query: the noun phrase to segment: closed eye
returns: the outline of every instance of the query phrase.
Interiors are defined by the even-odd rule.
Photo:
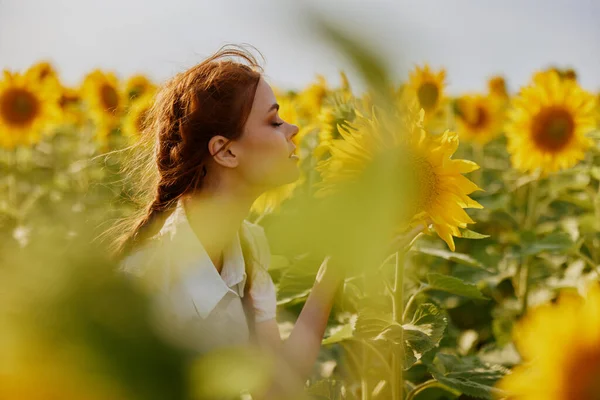
[[[279,126],[283,125],[283,122],[279,123],[277,122],[273,122],[272,125],[276,127],[280,127]]]

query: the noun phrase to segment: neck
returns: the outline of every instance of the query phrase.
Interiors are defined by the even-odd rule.
[[[222,255],[224,250],[232,241],[239,230],[244,220],[248,215],[251,207],[257,196],[240,190],[234,191],[225,191],[208,187],[200,191],[184,198],[183,203],[190,225],[219,272],[222,267]]]

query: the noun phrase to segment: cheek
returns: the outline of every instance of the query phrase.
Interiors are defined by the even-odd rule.
[[[294,165],[292,160],[289,159],[288,155],[291,146],[287,142],[283,134],[275,132],[273,129],[268,128],[263,130],[256,130],[248,134],[247,140],[244,144],[244,156],[242,160],[242,166],[243,172],[247,179],[253,183],[264,185],[278,185],[285,181],[289,173],[288,169]]]
[[[287,144],[284,136],[276,132],[270,128],[265,128],[267,129],[258,130],[249,135],[249,145],[251,149],[251,155],[260,158],[279,158],[284,154],[289,145]]]

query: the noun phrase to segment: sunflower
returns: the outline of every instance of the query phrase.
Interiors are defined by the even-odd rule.
[[[25,75],[4,71],[3,78],[0,82],[0,145],[7,148],[13,148],[18,145],[32,145],[39,141],[44,130],[58,119],[60,114],[57,104],[57,92],[50,87],[42,84],[30,75]]]
[[[434,73],[426,63],[422,68],[418,66],[409,74],[409,81],[401,91],[402,97],[408,98],[409,102],[416,100],[421,108],[425,111],[425,118],[428,119],[440,112],[445,99],[444,88],[445,90],[445,79],[446,73],[444,69]]]
[[[126,81],[125,86],[125,95],[128,101],[131,101],[144,96],[148,94],[153,94],[156,89],[156,85],[146,76],[141,74],[137,74],[132,76]]]
[[[150,110],[154,103],[154,94],[147,94],[137,99],[128,110],[123,122],[123,134],[129,138],[134,140],[140,137],[148,123],[148,117]]]
[[[351,126],[339,128],[342,139],[333,140],[330,150],[331,157],[319,163],[317,169],[321,172],[322,180],[317,196],[324,196],[336,190],[337,185],[356,180],[372,165],[389,155],[393,154],[397,166],[395,170],[404,175],[404,182],[411,184],[413,197],[407,200],[408,219],[399,221],[399,231],[431,220],[436,232],[447,244],[451,250],[455,250],[453,237],[461,237],[460,228],[466,228],[467,224],[475,222],[465,213],[464,208],[481,208],[482,206],[467,196],[480,188],[461,174],[479,169],[476,163],[465,160],[455,160],[451,158],[458,146],[458,138],[455,133],[447,131],[441,135],[432,136],[423,127],[424,111],[403,117],[393,117],[391,121],[384,116],[378,117],[374,110],[372,117],[366,117],[357,110],[355,119]]]
[[[353,98],[349,92],[343,92],[332,98],[331,104],[323,107],[317,118],[319,127],[318,136],[318,143],[314,151],[314,155],[319,159],[323,157],[327,152],[333,140],[341,137],[339,130],[339,125],[343,126],[354,120],[356,107]]]
[[[120,90],[119,83],[115,75],[111,73],[105,73],[99,70],[96,70],[87,75],[82,86],[82,95],[90,110],[90,114],[97,127],[98,133],[98,137],[102,142],[110,132],[118,126],[123,109],[123,97]]]
[[[457,109],[456,116],[457,128],[460,138],[466,141],[475,142],[482,145],[487,143],[500,133],[503,116],[503,111],[500,104],[487,96],[479,95],[470,95],[461,97],[457,101]]]
[[[487,83],[488,89],[488,93],[492,96],[500,98],[508,98],[508,93],[505,79],[501,76],[497,75],[490,78]]]
[[[60,87],[60,95],[58,99],[58,104],[62,112],[62,121],[67,124],[81,125],[83,122],[84,115],[81,108],[82,103],[81,94],[77,89],[68,87]]]
[[[297,95],[295,100],[298,105],[298,109],[300,117],[310,121],[310,120],[314,119],[323,105],[329,91],[326,79],[322,75],[317,75],[317,81],[309,86]]]
[[[522,89],[518,96],[512,100],[512,108],[508,114],[508,122],[505,128],[508,139],[508,147],[514,167],[524,172],[541,169],[544,174],[572,167],[584,158],[586,150],[591,146],[592,140],[584,135],[595,128],[595,113],[596,102],[594,97],[582,89],[575,81],[561,79],[555,71],[535,74],[532,84]]]
[[[561,293],[556,304],[546,304],[530,310],[526,315],[515,327],[513,336],[516,345],[525,363],[514,368],[511,374],[506,376],[499,382],[498,386],[512,395],[511,399],[520,400],[584,400],[600,400],[600,325],[600,285],[594,283],[583,297],[573,294]],[[560,351],[556,349],[557,344],[561,346]]]
[[[48,83],[58,88],[59,81],[58,74],[55,68],[50,62],[46,61],[41,61],[31,66],[25,73],[29,77],[37,82],[44,84]]]

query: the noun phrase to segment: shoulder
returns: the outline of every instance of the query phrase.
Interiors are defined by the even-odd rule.
[[[261,265],[266,269],[270,265],[271,257],[269,243],[263,227],[247,220],[244,220],[242,224],[242,234],[251,247],[255,255],[258,259]]]
[[[164,256],[165,254],[162,241],[157,238],[150,239],[142,245],[135,249],[121,260],[118,266],[118,271],[132,278],[140,278],[144,280],[149,279],[154,276],[164,262]]]

